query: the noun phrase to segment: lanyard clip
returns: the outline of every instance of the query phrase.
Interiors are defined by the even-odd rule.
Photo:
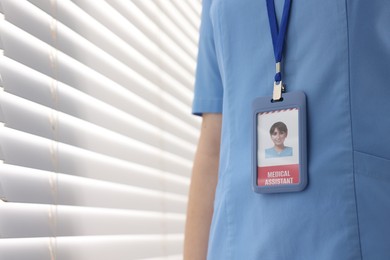
[[[273,97],[273,101],[281,101],[282,97],[282,93],[286,92],[285,91],[285,87],[282,82],[280,72],[281,74],[281,64],[282,63],[278,62],[276,64],[276,74],[275,78],[279,78],[278,79],[275,79],[274,84]],[[278,76],[280,77],[277,77]],[[278,80],[279,79],[279,82]]]
[[[275,80],[274,84],[273,95],[273,101],[280,101],[282,98],[282,92],[284,92],[284,87],[282,81],[276,82]]]

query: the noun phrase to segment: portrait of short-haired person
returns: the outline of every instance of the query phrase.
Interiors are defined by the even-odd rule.
[[[274,146],[270,148],[265,149],[265,158],[270,158],[285,157],[292,156],[293,154],[293,148],[291,147],[285,146],[284,142],[287,137],[288,133],[288,130],[286,124],[282,122],[275,122],[271,127],[269,132],[270,134],[271,139],[274,144]]]

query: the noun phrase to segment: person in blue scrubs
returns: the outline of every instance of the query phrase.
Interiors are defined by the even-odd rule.
[[[203,116],[201,135],[195,159],[189,198],[184,251],[184,259],[225,260],[243,259],[248,260],[390,260],[390,138],[384,132],[390,128],[390,77],[390,0],[361,1],[357,0],[293,0],[291,8],[283,59],[283,77],[288,92],[303,91],[307,98],[307,122],[308,186],[301,192],[262,194],[252,191],[251,160],[251,103],[257,97],[271,96],[275,72],[275,63],[265,0],[202,0],[203,6],[193,108],[193,114]],[[280,22],[284,0],[275,0],[277,17]]]
[[[293,155],[293,151],[292,147],[285,146],[284,144],[286,137],[287,139],[288,131],[287,126],[282,122],[276,122],[271,126],[270,131],[270,135],[272,142],[273,140],[274,145],[273,147],[265,149],[265,158],[271,158],[286,157],[291,156]]]

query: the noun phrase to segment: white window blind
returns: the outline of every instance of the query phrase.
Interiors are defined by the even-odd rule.
[[[181,259],[185,216],[190,173],[200,120],[190,115],[201,5],[200,0],[0,0],[0,46],[1,50],[0,77],[0,260],[30,260],[61,259],[66,260]]]

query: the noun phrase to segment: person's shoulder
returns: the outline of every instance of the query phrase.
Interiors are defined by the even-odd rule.
[[[273,147],[269,148],[266,148],[265,151],[265,158],[270,158],[275,156],[275,152]]]
[[[284,154],[288,155],[292,155],[293,153],[293,148],[291,147],[286,146],[284,150]]]

